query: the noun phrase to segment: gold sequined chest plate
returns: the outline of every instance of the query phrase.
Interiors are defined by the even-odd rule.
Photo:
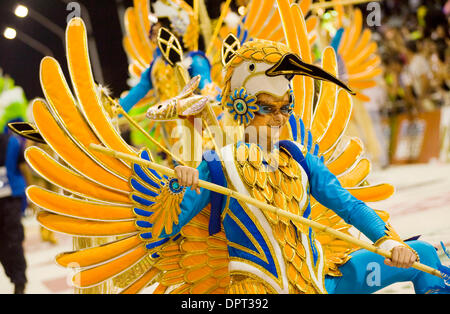
[[[302,215],[308,204],[308,183],[302,173],[301,166],[290,155],[287,151],[277,149],[269,153],[265,153],[257,144],[245,144],[241,143],[235,150],[236,167],[241,178],[247,187],[250,194],[257,199],[297,215]],[[271,223],[278,223],[279,219],[277,215],[267,212],[264,213]]]
[[[285,149],[275,150],[270,153],[263,152],[260,147],[255,144],[247,144],[241,143],[236,146],[234,150],[235,163],[239,175],[251,196],[261,201],[287,211],[296,215],[303,215],[309,203],[309,185],[306,174],[294,158]],[[273,235],[282,251],[289,287],[289,293],[321,293],[321,289],[315,283],[311,276],[317,278],[319,267],[310,267],[307,262],[308,256],[312,256],[311,248],[307,241],[308,227],[267,211],[262,210],[272,229]]]

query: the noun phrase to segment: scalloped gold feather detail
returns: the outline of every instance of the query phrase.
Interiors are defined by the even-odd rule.
[[[181,231],[182,238],[178,244],[169,245],[159,252],[160,258],[155,266],[164,273],[159,280],[161,284],[160,290],[164,290],[164,287],[176,286],[177,287],[169,293],[175,294],[180,293],[203,294],[207,293],[218,294],[225,294],[230,283],[230,277],[228,269],[229,261],[226,236],[223,230],[215,235],[210,236],[208,230],[209,216],[210,206],[209,205],[189,222]]]
[[[161,234],[163,230],[168,234],[172,234],[173,227],[179,223],[178,218],[181,213],[180,203],[183,199],[184,193],[174,194],[172,191],[171,193],[168,182],[164,187],[162,187],[159,194],[155,199],[155,204],[154,204],[148,208],[154,213],[148,218],[141,218],[153,224],[152,229],[153,238],[158,238]]]
[[[264,154],[259,146],[251,143],[249,147],[242,143],[235,149],[236,165],[237,169],[251,196],[257,199],[294,214],[302,216],[304,211],[307,207],[309,197],[306,193],[307,183],[302,182],[301,168],[288,152],[284,150],[275,150],[269,154]],[[306,257],[305,248],[301,242],[300,233],[308,234],[308,228],[301,224],[292,222],[288,219],[280,217],[272,212],[262,211],[270,224],[275,238],[281,247],[286,267],[290,293],[321,293],[313,284],[306,262]],[[267,293],[268,289],[263,283],[250,279],[233,282],[230,288],[230,293],[254,293],[258,290],[262,293]],[[276,160],[279,168],[271,168],[267,159]],[[255,287],[250,287],[250,284],[255,284]],[[304,204],[302,209],[300,203]]]

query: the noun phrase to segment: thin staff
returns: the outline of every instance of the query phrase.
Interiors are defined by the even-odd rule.
[[[277,215],[308,226],[313,228],[333,235],[340,239],[357,246],[390,259],[391,257],[391,252],[379,248],[373,245],[331,228],[311,220],[285,211],[274,206],[270,205],[248,196],[244,195],[232,190],[219,185],[214,184],[210,182],[199,180],[199,186],[214,192],[222,194],[253,205],[263,210],[267,210]],[[131,155],[118,152],[106,147],[94,144],[90,144],[90,148],[98,152],[117,158],[126,160],[155,170],[170,177],[176,177],[176,174],[174,170],[158,164]],[[443,277],[440,271],[426,265],[414,261],[412,267],[435,276],[442,278]]]

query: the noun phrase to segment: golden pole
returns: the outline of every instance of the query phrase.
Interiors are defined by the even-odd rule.
[[[163,151],[170,156],[179,163],[184,166],[186,166],[186,163],[181,160],[182,159],[176,156],[161,144],[149,134],[132,118],[131,118],[121,106],[117,106],[116,110],[117,110],[119,114],[121,114],[137,129],[148,139],[157,146]]]
[[[196,19],[199,20],[199,0],[193,0],[193,8],[194,14]]]
[[[236,199],[253,205],[261,209],[269,211],[275,214],[303,224],[313,228],[333,235],[340,239],[387,258],[391,258],[391,252],[380,249],[375,246],[329,227],[316,222],[280,209],[255,199],[219,185],[214,184],[203,180],[199,180],[199,187],[201,187]],[[151,168],[161,173],[171,177],[176,177],[176,174],[174,170],[161,165],[138,158],[134,156],[115,151],[96,144],[91,144],[90,148],[94,150],[116,158],[123,159],[138,164],[142,166]],[[411,266],[417,269],[428,273],[438,277],[442,278],[441,273],[437,270],[426,265],[416,262]]]

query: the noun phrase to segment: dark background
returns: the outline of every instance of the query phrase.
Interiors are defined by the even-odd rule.
[[[16,17],[13,11],[18,4],[22,4],[46,17],[65,30],[67,17],[72,11],[66,9],[67,5],[64,0],[0,0],[0,68],[15,80],[17,85],[22,86],[28,99],[32,99],[36,97],[43,97],[39,80],[39,68],[40,62],[44,55],[30,47],[18,39],[8,40],[3,37],[5,27],[12,27],[30,36],[45,45],[53,52],[53,56],[59,61],[68,80],[70,81],[67,69],[64,44],[60,38],[29,16],[24,19]],[[103,82],[99,77],[95,77],[97,82],[108,87],[114,97],[119,97],[122,92],[129,89],[126,82],[128,77],[128,61],[122,45],[123,33],[122,28],[124,9],[133,6],[133,0],[72,0],[82,4],[81,13],[82,17],[85,21],[87,13],[90,18],[103,74]],[[220,15],[220,4],[223,0],[206,0],[210,17],[214,19]],[[186,1],[192,5],[192,0]],[[91,57],[91,62],[95,61]]]
[[[69,79],[66,63],[64,44],[59,37],[28,16],[25,20],[14,16],[14,10],[18,2],[43,15],[65,30],[67,17],[71,12],[66,9],[66,4],[61,0],[0,0],[0,68],[15,80],[16,84],[24,88],[27,98],[43,97],[39,80],[39,66],[43,55],[16,38],[15,40],[8,40],[3,37],[4,30],[7,26],[15,28],[39,41],[50,49],[61,65],[65,74]],[[122,46],[122,40],[123,36],[121,24],[124,16],[119,16],[123,10],[133,5],[132,0],[78,0],[77,2],[84,5],[88,11],[81,9],[82,18],[89,13],[100,59],[104,82],[111,90],[114,97],[118,97],[121,92],[128,89],[126,82],[128,75],[128,64],[126,55]],[[97,82],[102,83],[97,77]]]

